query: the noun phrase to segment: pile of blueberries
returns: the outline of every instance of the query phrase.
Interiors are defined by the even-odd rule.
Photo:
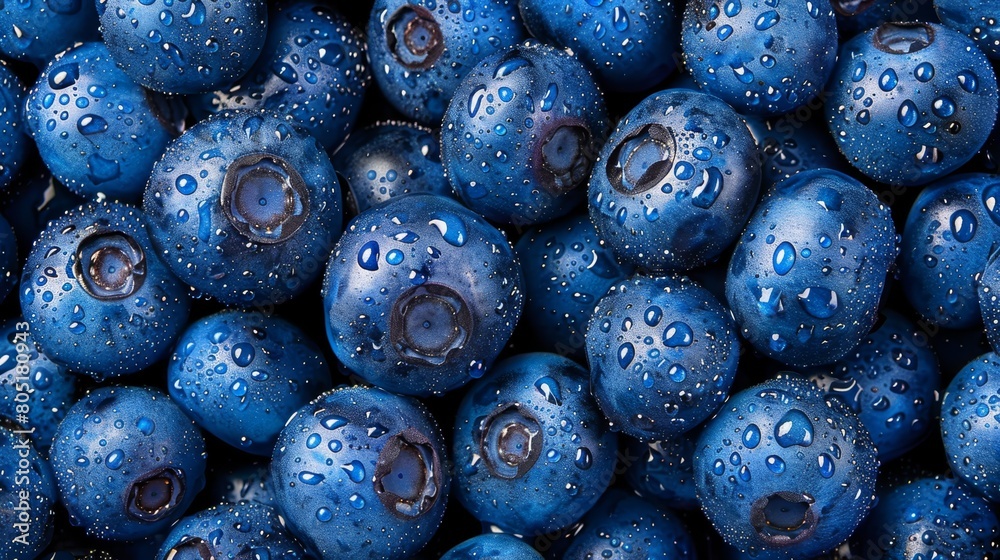
[[[997,73],[1000,69],[1000,0],[0,0],[0,560],[679,559],[996,560],[1000,554],[1000,137]]]

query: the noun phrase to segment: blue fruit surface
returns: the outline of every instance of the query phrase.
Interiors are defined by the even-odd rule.
[[[440,560],[541,560],[543,557],[529,545],[522,541],[509,535],[491,533],[477,536],[460,543],[445,553]]]
[[[196,560],[206,558],[238,558],[276,560],[298,560],[306,558],[305,552],[288,530],[280,514],[272,507],[251,502],[231,505],[221,505],[197,512],[182,519],[172,527],[157,555],[156,560]]]
[[[940,19],[942,24],[965,34],[970,37],[983,52],[993,60],[1000,60],[1000,3],[996,0],[935,0],[933,4],[936,13]]]
[[[30,559],[39,557],[52,538],[56,522],[56,505],[59,501],[55,480],[49,462],[33,447],[30,434],[24,433],[26,427],[4,422],[0,429],[0,485],[4,490],[0,502],[0,556],[12,559]]]
[[[29,62],[41,68],[57,54],[79,42],[96,41],[100,39],[98,17],[92,0],[14,0],[0,3],[0,50],[7,57]]]
[[[26,91],[20,79],[10,68],[6,62],[0,61],[0,190],[5,189],[13,182],[29,153],[30,145],[23,119],[23,108]]]
[[[995,451],[1000,444],[1000,426],[995,421],[995,416],[1000,413],[1000,399],[995,398],[1000,390],[1000,356],[992,352],[978,357],[964,367],[950,382],[942,398],[941,409],[941,434],[947,458],[953,472],[977,493],[992,501],[1000,501],[1000,458]]]

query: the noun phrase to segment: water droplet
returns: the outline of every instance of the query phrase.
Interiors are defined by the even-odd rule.
[[[918,64],[914,70],[914,77],[920,82],[925,83],[933,79],[935,71],[933,65],[927,61],[922,63]]]
[[[757,30],[763,31],[771,28],[777,24],[780,20],[779,14],[774,10],[770,10],[761,14],[756,20],[754,25]]]
[[[320,422],[322,426],[328,430],[333,430],[344,426],[348,424],[348,420],[341,416],[331,415],[324,418]]]
[[[242,342],[233,346],[231,352],[231,357],[236,365],[242,367],[246,367],[251,364],[255,357],[255,350],[252,344],[246,342]]]
[[[721,475],[725,473],[725,468],[726,470],[725,464],[721,459],[717,459],[713,464],[713,473],[717,475]]]
[[[358,265],[365,270],[374,271],[378,270],[378,262],[380,254],[380,249],[378,243],[373,240],[364,244],[359,251],[357,259]]]
[[[365,478],[366,473],[363,465],[360,461],[356,460],[342,466],[342,468],[352,482],[358,483],[362,482]]]
[[[627,30],[630,22],[626,10],[621,6],[616,6],[613,11],[612,16],[613,27],[619,32],[623,32]]]
[[[665,330],[663,336],[663,343],[669,347],[675,347],[690,346],[693,341],[693,332],[689,325],[683,322],[676,321],[669,324]]]
[[[140,417],[136,422],[136,426],[139,431],[144,435],[149,436],[155,431],[155,422],[147,417]]]
[[[694,190],[692,194],[692,204],[700,208],[707,209],[713,205],[722,191],[724,184],[724,179],[720,170],[716,167],[711,167],[702,172],[702,181]]]
[[[560,406],[562,405],[561,389],[557,381],[551,377],[545,376],[537,380],[534,385],[537,391],[545,398],[547,402]]]
[[[810,315],[818,319],[827,319],[833,316],[837,312],[839,305],[838,295],[835,291],[820,287],[810,287],[805,289],[802,293],[798,294],[798,300],[803,309]]]
[[[898,113],[898,119],[899,123],[906,127],[912,127],[917,124],[919,116],[919,111],[914,102],[910,100],[906,100],[899,106]]]
[[[309,449],[314,449],[319,446],[322,442],[322,437],[317,433],[313,433],[308,436],[306,443],[306,447]]]
[[[125,455],[123,450],[117,449],[107,455],[105,460],[105,464],[109,469],[116,470],[120,468],[124,462]]]
[[[658,306],[654,305],[649,307],[648,307],[644,314],[644,320],[645,324],[651,327],[656,327],[659,323],[663,316],[662,309]]]
[[[812,444],[814,433],[814,429],[812,424],[808,417],[801,411],[793,409],[785,413],[775,426],[774,431],[775,440],[780,446],[785,448],[797,445],[807,447]]]
[[[742,436],[743,444],[749,449],[754,449],[759,445],[761,438],[761,433],[759,427],[755,424],[749,424]]]
[[[542,112],[550,111],[553,108],[555,100],[558,94],[558,86],[554,83],[550,83],[539,105]]]
[[[618,363],[622,369],[626,369],[634,359],[635,353],[634,347],[632,343],[627,342],[620,345],[618,352]]]
[[[232,383],[230,389],[233,394],[238,397],[242,397],[246,395],[248,390],[248,386],[246,382],[242,379],[238,379]]]
[[[333,512],[329,509],[325,507],[322,507],[317,510],[316,515],[317,520],[321,522],[327,522],[331,520],[333,516]]]
[[[591,451],[585,447],[581,447],[577,449],[574,463],[580,470],[589,470],[593,464],[593,456]]]
[[[773,256],[773,267],[776,273],[782,276],[788,273],[792,268],[795,262],[796,255],[794,247],[791,243],[785,241],[778,245],[775,250]]]
[[[882,91],[889,92],[893,90],[898,84],[898,76],[892,68],[885,70],[879,78],[879,86]]]
[[[356,509],[363,509],[365,506],[365,501],[363,497],[359,494],[353,494],[349,499],[349,503]]]
[[[831,478],[835,473],[835,467],[834,460],[827,453],[822,453],[817,457],[820,475],[824,478]]]
[[[679,364],[674,364],[668,369],[667,373],[668,377],[673,381],[679,383],[683,382],[686,378],[687,372],[686,368],[685,368]]]
[[[784,460],[779,457],[775,455],[769,455],[765,461],[767,466],[770,471],[776,474],[780,474],[784,472],[786,467]]]
[[[975,235],[978,224],[977,220],[974,215],[969,210],[961,209],[953,213],[950,220],[951,231],[955,240],[964,243],[971,241]]]
[[[313,486],[318,484],[325,479],[324,475],[307,471],[303,471],[299,473],[298,478],[304,484]]]
[[[464,246],[468,239],[468,233],[464,221],[456,215],[446,211],[436,211],[432,213],[429,223],[437,229],[446,242],[454,246],[459,247]]]

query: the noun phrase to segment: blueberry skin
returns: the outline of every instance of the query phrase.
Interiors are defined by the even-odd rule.
[[[282,303],[303,292],[322,272],[324,261],[342,228],[341,192],[335,172],[325,151],[305,130],[277,114],[247,110],[223,112],[197,124],[171,143],[152,171],[143,201],[156,242],[169,266],[179,278],[203,294],[231,306],[267,306]]]
[[[798,172],[820,168],[826,168],[846,173],[850,171],[850,166],[839,151],[825,124],[818,119],[808,118],[803,120],[797,112],[767,119],[752,115],[743,116],[757,143],[762,160],[762,185],[766,189]],[[819,110],[821,105],[806,105],[809,111]],[[805,114],[805,109],[800,108],[800,112]]]
[[[50,61],[55,55],[79,42],[99,41],[98,18],[92,0],[26,1],[5,1],[0,6],[0,26],[5,32],[0,34],[0,52],[11,58],[28,61],[40,68]]]
[[[568,359],[551,353],[529,353],[506,359],[495,366],[489,376],[473,385],[463,399],[457,412],[453,444],[456,477],[454,489],[461,504],[479,520],[517,534],[537,534],[557,530],[575,523],[596,503],[613,478],[617,449],[617,436],[609,428],[590,394],[587,370]]]
[[[846,40],[886,22],[938,22],[932,2],[916,2],[908,0],[835,0],[831,3],[837,13],[837,22],[838,30],[842,38]]]
[[[256,455],[270,456],[277,438],[287,419],[296,411],[321,393],[332,388],[332,380],[320,348],[297,326],[280,318],[259,313],[227,310],[209,316],[190,325],[178,339],[176,348],[167,367],[168,385],[171,397],[200,426],[231,446]]]
[[[58,425],[74,402],[76,379],[67,369],[54,363],[44,354],[40,352],[35,344],[28,324],[19,318],[6,320],[0,327],[0,415],[16,421],[24,404],[29,410],[22,424],[35,430],[31,435],[34,447],[43,454],[47,453]],[[24,394],[28,395],[27,402],[22,399]]]
[[[570,559],[590,559],[609,558],[645,560],[659,559],[680,560],[697,558],[694,542],[681,520],[668,509],[656,506],[639,497],[620,489],[610,489],[584,518],[582,531],[574,536],[563,558]]]
[[[667,440],[646,442],[630,440],[627,447],[626,456],[629,461],[626,477],[630,485],[639,495],[677,510],[696,510],[699,506],[696,491],[692,460],[700,430],[694,429]]]
[[[952,175],[925,188],[919,195],[910,210],[903,233],[899,266],[903,290],[911,305],[928,321],[944,327],[956,329],[977,327],[981,322],[977,284],[996,242],[1000,237],[1000,177],[981,173]]]
[[[764,115],[778,115],[792,111],[820,94],[837,60],[837,29],[834,9],[824,3],[802,2],[724,2],[720,0],[698,0],[687,3],[682,24],[681,38],[685,65],[698,83],[707,92],[718,96],[742,112]]]
[[[18,259],[18,242],[14,231],[10,223],[0,215],[0,301],[6,300],[7,295],[17,287],[18,278],[17,274],[20,266]]]
[[[172,102],[149,93],[136,84],[116,66],[104,43],[87,43],[70,48],[49,63],[27,95],[24,114],[26,128],[35,142],[43,160],[54,176],[76,193],[91,199],[102,193],[108,198],[131,202],[139,198],[155,162],[179,130],[174,121]]]
[[[887,274],[896,257],[895,229],[889,211],[865,185],[837,171],[820,169],[801,172],[773,187],[755,211],[731,258],[726,281],[726,298],[743,335],[759,352],[789,366],[802,367],[831,363],[843,357],[869,333],[877,318],[877,311]]]
[[[441,556],[440,560],[542,560],[543,556],[529,545],[514,537],[499,533],[488,533],[468,539],[457,545]]]
[[[965,35],[940,25],[921,23],[885,23],[852,39],[841,46],[839,62],[831,78],[826,108],[827,123],[841,151],[852,165],[867,176],[881,182],[905,186],[922,185],[947,174],[969,161],[984,144],[997,117],[998,98],[996,77],[986,56]]]
[[[674,1],[630,0],[612,3],[594,2],[585,3],[562,0],[519,0],[518,5],[523,21],[533,36],[548,44],[572,49],[583,62],[592,68],[601,86],[611,91],[634,92],[645,90],[655,86],[675,71],[680,56],[677,41],[679,26]]]
[[[56,514],[54,509],[59,499],[53,472],[45,458],[34,448],[28,434],[20,433],[24,428],[5,421],[0,428],[0,485],[4,490],[0,499],[0,554],[4,558],[29,560],[38,557],[48,545],[52,537]]]
[[[354,126],[370,79],[365,42],[361,32],[339,13],[320,1],[298,0],[285,3],[274,3],[268,16],[267,38],[263,50],[252,68],[231,86],[191,99],[192,110],[200,119],[212,114],[240,108],[260,109],[291,116],[297,124],[305,128],[328,150],[334,149],[342,143]]]
[[[740,343],[730,312],[706,289],[685,277],[652,277],[636,276],[614,287],[598,301],[586,335],[592,392],[599,406],[614,427],[633,437],[647,441],[675,437],[693,428],[708,418],[723,402],[734,379],[739,359]]]
[[[139,387],[103,387],[92,391],[73,406],[58,427],[50,454],[62,504],[66,507],[72,524],[83,528],[90,536],[105,540],[131,541],[153,535],[168,528],[181,517],[205,484],[206,459],[204,441],[197,427],[166,394],[156,389]]]
[[[201,0],[175,6],[172,0],[148,0],[138,3],[127,0],[96,0],[102,36],[111,54],[124,72],[142,86],[167,93],[190,94],[210,91],[227,86],[245,74],[257,59],[264,45],[267,26],[267,2],[263,0],[244,0],[236,3],[223,0]]]
[[[273,560],[299,560],[306,557],[305,553],[286,527],[284,520],[273,507],[249,502],[244,502],[233,505],[220,505],[187,516],[174,525],[156,556],[156,560],[199,560],[205,558],[257,558]]]
[[[5,61],[0,60],[0,190],[6,189],[14,180],[27,157],[30,149],[30,142],[26,133],[22,112],[26,92],[23,84],[14,72],[9,69]]]
[[[375,0],[367,25],[369,56],[377,83],[386,101],[409,118],[426,125],[438,126],[452,97],[463,79],[479,62],[507,46],[519,43],[527,37],[517,7],[517,0],[487,0],[473,4],[445,3],[432,0]]]
[[[183,285],[159,258],[151,242],[146,216],[136,208],[116,203],[88,203],[51,222],[35,243],[22,273],[20,297],[21,311],[39,348],[55,363],[99,380],[134,373],[152,365],[168,353],[187,321],[190,304]]]
[[[435,421],[423,405],[414,399],[391,394],[376,388],[353,387],[334,390],[322,395],[290,418],[276,445],[271,469],[277,504],[289,527],[310,553],[323,560],[345,558],[405,558],[414,554],[428,542],[440,524],[448,498],[450,478],[443,438]]]
[[[908,560],[920,558],[990,558],[996,551],[996,542],[1000,535],[1000,525],[988,502],[970,491],[967,486],[952,478],[921,478],[892,489],[879,497],[879,501],[853,539],[858,542],[861,553],[867,558],[878,558],[886,560]]]
[[[523,226],[545,222],[565,215],[582,200],[593,163],[607,136],[610,126],[602,94],[587,69],[569,53],[532,40],[491,55],[475,66],[458,87],[446,112],[442,126],[442,159],[451,184],[466,206],[494,222]]]
[[[536,342],[535,346],[575,359],[582,363],[586,356],[584,336],[596,302],[614,285],[632,275],[634,268],[631,264],[618,264],[614,255],[598,235],[587,215],[575,215],[527,231],[516,243],[515,248],[525,279],[525,325],[531,332]]]
[[[483,375],[505,346],[521,315],[525,285],[514,253],[504,234],[452,199],[419,193],[393,199],[354,218],[328,261],[323,290],[327,337],[335,354],[347,369],[369,382],[390,391],[411,395],[442,394]]]
[[[864,518],[875,500],[875,482],[878,470],[877,453],[868,433],[856,415],[838,401],[826,401],[823,394],[809,381],[783,376],[745,390],[733,396],[712,420],[707,422],[698,441],[694,459],[695,479],[703,511],[726,542],[746,553],[778,553],[791,558],[810,558],[837,546],[849,536]]]
[[[739,235],[757,201],[761,176],[757,146],[744,121],[724,102],[713,96],[691,90],[673,89],[659,92],[644,99],[621,121],[602,151],[600,159],[594,167],[589,186],[589,212],[599,233],[620,260],[656,273],[687,270],[709,263],[725,251]]]
[[[998,17],[1000,13],[1000,1],[994,0],[934,0],[934,8],[942,24],[963,33],[971,38],[982,51],[990,58],[994,60],[1000,60],[1000,21]]]
[[[1000,427],[992,420],[1000,411],[1000,403],[993,398],[1000,390],[1000,356],[991,352],[980,356],[964,367],[951,381],[942,397],[941,412],[941,435],[947,457],[953,472],[977,493],[994,502],[1000,501],[1000,456],[995,452],[1000,444]]]
[[[372,126],[353,133],[332,158],[342,187],[348,195],[348,205],[353,206],[354,213],[360,213],[391,198],[417,192],[427,192],[444,196],[452,196],[452,187],[445,176],[440,156],[440,143],[435,132],[414,124],[390,122]]]
[[[984,270],[978,281],[978,299],[987,337],[991,346],[995,352],[1000,350],[1000,252],[994,251],[989,257]]]

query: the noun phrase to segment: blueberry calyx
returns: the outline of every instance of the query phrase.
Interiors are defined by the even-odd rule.
[[[152,472],[132,482],[127,493],[126,511],[132,517],[141,521],[154,522],[164,518],[172,513],[175,507],[183,501],[185,490],[184,477],[183,472],[173,468],[167,467]]]
[[[249,154],[239,158],[227,168],[221,193],[221,207],[226,218],[241,234],[258,243],[272,244],[282,242],[294,235],[307,219],[310,211],[310,197],[305,182],[295,168],[283,159],[272,154]]]
[[[386,40],[388,48],[403,66],[416,70],[425,70],[433,66],[444,51],[444,38],[439,26],[432,13],[421,6],[406,5],[395,12],[387,23]]]
[[[217,557],[205,540],[197,537],[188,537],[172,548],[167,554],[165,560],[212,560]]]
[[[832,5],[837,14],[848,17],[859,15],[867,10],[876,3],[876,0],[833,0]]]
[[[813,507],[815,500],[809,495],[785,491],[776,493],[757,499],[751,507],[750,520],[760,539],[771,545],[782,546],[794,544],[809,539],[815,531],[817,518]]]
[[[533,466],[540,456],[544,444],[541,426],[537,419],[517,403],[512,403],[500,408],[484,419],[480,425],[479,434],[480,454],[493,475],[506,479],[515,479],[524,476]]]
[[[583,123],[562,123],[550,130],[539,146],[541,166],[544,171],[541,175],[543,187],[553,195],[558,196],[571,191],[581,185],[585,184],[589,178],[591,168],[594,158],[591,132]]]
[[[130,296],[140,289],[146,277],[146,261],[143,249],[130,235],[116,231],[104,231],[88,236],[79,244],[73,264],[73,271],[80,284],[88,294],[99,300],[106,301],[118,300]]]
[[[401,518],[410,519],[421,516],[433,507],[440,493],[442,485],[442,466],[439,457],[429,439],[422,433],[412,428],[406,430],[390,438],[379,454],[373,479],[374,489],[380,500],[388,511]]]
[[[877,49],[890,54],[912,54],[932,45],[936,36],[934,30],[929,24],[910,22],[912,23],[884,23],[876,29],[873,38],[873,44]]]
[[[671,129],[656,123],[650,123],[639,128],[624,138],[611,153],[606,166],[606,173],[612,188],[623,194],[638,194],[662,185],[674,166],[674,159],[676,152],[676,141]]]
[[[409,289],[397,298],[391,312],[389,333],[392,344],[404,361],[417,365],[437,366],[446,363],[452,355],[463,348],[474,327],[472,314],[469,307],[461,295],[450,287],[434,283],[426,283]]]

